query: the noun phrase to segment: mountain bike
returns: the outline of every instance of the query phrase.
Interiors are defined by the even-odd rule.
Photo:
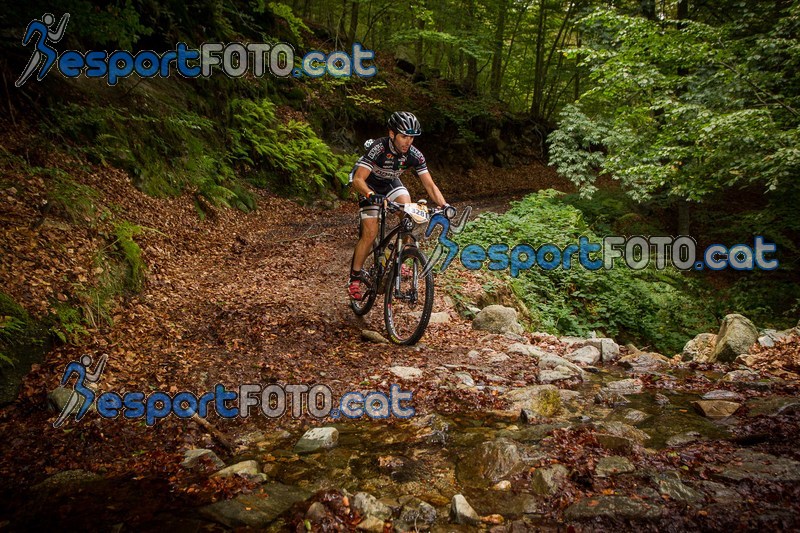
[[[379,233],[374,246],[364,263],[363,269],[366,273],[365,288],[361,299],[350,298],[350,306],[356,315],[363,316],[371,310],[379,293],[384,293],[384,321],[389,338],[394,344],[413,345],[422,337],[430,319],[434,298],[434,282],[432,270],[424,271],[429,260],[417,246],[416,239],[412,232],[416,224],[425,224],[435,215],[440,213],[448,218],[453,218],[457,211],[452,207],[428,209],[424,200],[414,203],[401,204],[386,199],[379,209]],[[403,215],[397,226],[386,232],[386,214],[402,211]]]

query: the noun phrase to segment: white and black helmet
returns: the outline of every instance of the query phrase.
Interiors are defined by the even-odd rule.
[[[401,111],[399,112],[394,112],[389,119],[387,124],[389,129],[395,132],[410,136],[417,136],[421,135],[422,131],[420,123],[416,116],[409,112]]]

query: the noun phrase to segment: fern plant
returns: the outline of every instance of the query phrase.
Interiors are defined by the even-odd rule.
[[[328,187],[339,188],[347,182],[347,174],[352,163],[351,158],[334,154],[330,149],[315,133],[308,123],[292,119],[283,124],[276,116],[274,104],[268,98],[258,102],[247,100],[237,100],[233,101],[234,127],[231,131],[232,141],[231,158],[250,169],[252,174],[265,174],[272,178],[262,182],[257,178],[252,181],[259,185],[267,185],[271,182],[279,188],[291,193],[307,197]]]

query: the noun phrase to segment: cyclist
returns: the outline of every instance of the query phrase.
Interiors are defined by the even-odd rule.
[[[379,231],[378,225],[379,207],[385,199],[400,203],[409,203],[411,199],[408,191],[399,178],[405,170],[410,169],[416,173],[430,198],[442,208],[448,206],[441,192],[434,182],[427,167],[423,154],[412,145],[414,138],[422,133],[421,126],[416,116],[409,112],[402,111],[393,113],[387,123],[389,136],[375,140],[364,155],[358,160],[353,177],[353,187],[359,193],[360,217],[361,226],[360,237],[355,247],[351,268],[349,287],[349,293],[352,298],[359,300],[363,298],[362,284],[367,280],[362,270],[363,264]]]

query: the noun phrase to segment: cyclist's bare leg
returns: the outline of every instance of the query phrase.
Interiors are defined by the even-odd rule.
[[[378,224],[378,218],[363,218],[361,221],[361,228],[360,237],[355,247],[352,265],[352,270],[357,272],[362,268],[367,256],[371,250],[379,229]]]
[[[403,204],[412,202],[410,195],[404,194],[396,198],[395,202]],[[404,246],[412,242],[410,237],[406,236],[408,237],[404,237]],[[398,220],[402,219],[404,213],[399,211],[398,216]]]

